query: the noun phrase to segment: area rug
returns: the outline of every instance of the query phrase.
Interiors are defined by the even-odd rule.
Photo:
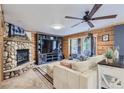
[[[41,77],[42,76],[47,80],[53,85],[53,79],[47,74],[46,70],[46,66],[42,66],[44,67],[37,67],[33,69],[38,75],[39,76]]]
[[[39,67],[38,67],[31,69],[23,74],[17,77],[12,78],[7,80],[5,80],[1,83],[0,84],[0,88],[3,89],[53,89],[52,79]]]

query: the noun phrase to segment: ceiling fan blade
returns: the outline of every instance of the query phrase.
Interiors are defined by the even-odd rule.
[[[84,18],[73,17],[69,16],[65,16],[65,18],[72,19],[84,20],[82,19]]]
[[[80,23],[78,23],[70,27],[72,28],[82,23],[81,21]]]
[[[87,21],[88,25],[92,28],[95,26],[89,21]]]
[[[107,19],[116,18],[117,15],[109,15],[107,16],[97,17],[90,19],[92,20],[96,20]]]
[[[80,23],[82,22],[78,23],[70,27],[72,28],[80,24],[82,24]]]
[[[90,19],[102,5],[103,4],[95,4],[90,13],[89,14]]]

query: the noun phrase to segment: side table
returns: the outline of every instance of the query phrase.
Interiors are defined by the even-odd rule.
[[[104,60],[98,63],[98,87],[99,89],[103,88],[107,89],[111,89],[124,88],[124,64],[118,63],[107,64],[105,60]]]

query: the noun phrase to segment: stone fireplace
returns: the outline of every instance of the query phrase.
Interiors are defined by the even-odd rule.
[[[29,62],[29,49],[21,49],[17,50],[17,58],[16,56],[17,62],[17,66],[18,66],[27,62]]]
[[[14,37],[15,38],[10,37],[8,38],[4,38],[4,62],[3,66],[4,74],[4,79],[8,79],[13,77],[18,76],[23,72],[27,71],[27,69],[31,68],[33,64],[31,49],[32,47],[31,48],[32,44],[31,41],[22,39],[23,38],[17,37],[18,38]]]
[[[19,60],[20,62],[20,58],[18,59],[17,60],[18,57],[16,56],[19,56],[23,54],[22,52],[23,50],[27,51],[28,49],[28,57],[29,55],[28,59],[29,57],[28,61],[31,62],[32,61],[31,56],[31,45],[32,43],[31,42],[27,40],[23,40],[19,38],[6,38],[4,42],[4,68],[3,69],[4,71],[9,70],[16,68],[20,63],[21,66],[21,62],[18,63]],[[17,53],[21,52],[21,54],[20,55]]]
[[[11,28],[9,23],[5,23],[6,30],[4,34],[4,48],[3,63],[4,79],[7,79],[21,75],[23,73],[29,69],[33,67],[34,63],[33,59],[32,58],[32,47],[31,32],[25,32],[22,28],[15,26],[11,24],[12,25]],[[9,34],[11,31],[11,35]],[[21,29],[21,33],[20,31]]]

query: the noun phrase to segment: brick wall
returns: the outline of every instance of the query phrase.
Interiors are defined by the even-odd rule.
[[[98,55],[101,54],[105,53],[106,49],[110,48],[108,47],[113,47],[114,45],[114,33],[113,28],[115,27],[112,26],[110,27],[109,27],[98,29],[92,30],[93,34],[97,36],[97,50],[96,51]],[[70,38],[74,38],[86,36],[88,33],[89,32],[83,32],[75,34],[64,36],[63,39],[63,53],[66,59],[68,56],[68,39]],[[105,42],[102,41],[102,36],[106,34],[109,34],[109,41]]]

